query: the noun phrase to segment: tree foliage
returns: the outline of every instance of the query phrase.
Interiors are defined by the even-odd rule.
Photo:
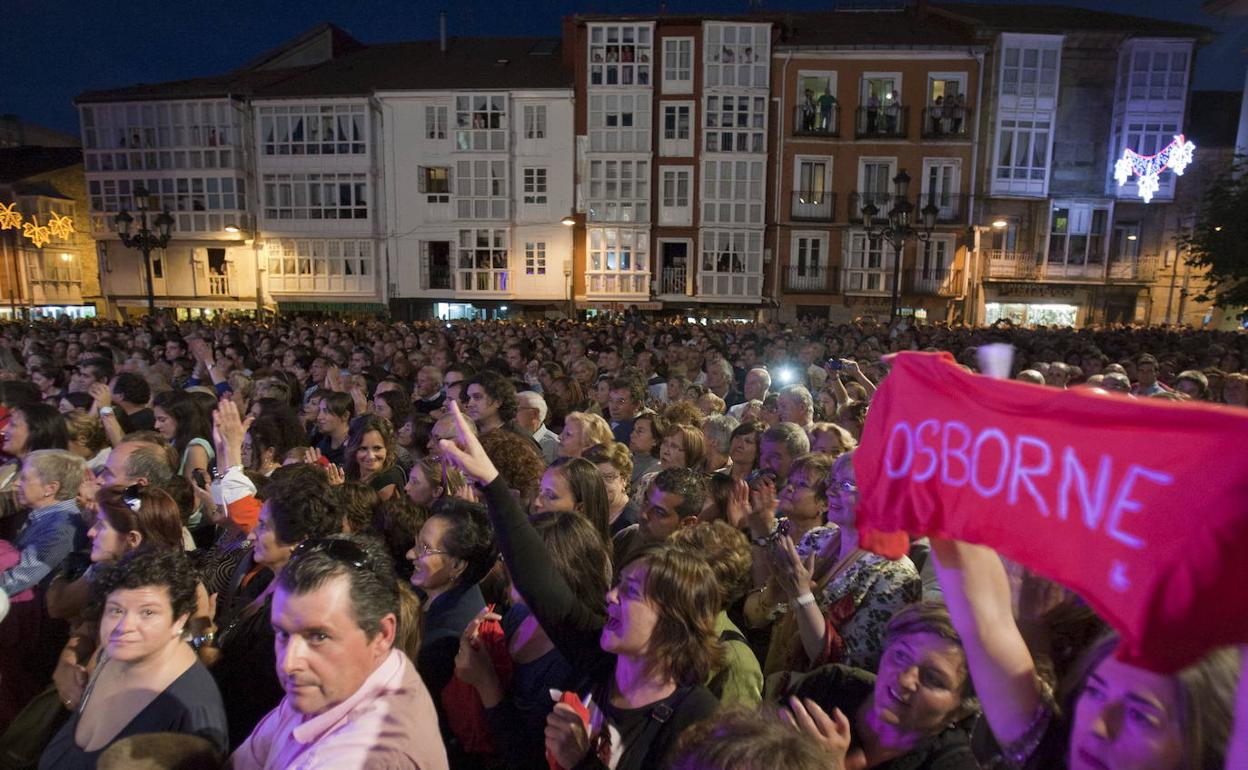
[[[1196,297],[1200,301],[1212,300],[1215,306],[1236,310],[1248,307],[1248,158],[1240,156],[1229,169],[1214,179],[1203,194],[1193,229],[1178,239],[1178,245],[1190,265],[1207,271],[1209,286],[1207,296]]]

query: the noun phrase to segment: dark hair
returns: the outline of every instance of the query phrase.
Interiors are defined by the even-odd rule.
[[[64,417],[56,407],[42,403],[35,402],[19,406],[13,411],[22,413],[28,427],[28,438],[24,449],[26,453],[43,449],[59,449],[63,450],[68,448],[69,436]]]
[[[533,519],[533,527],[542,538],[553,567],[584,606],[600,619],[606,618],[605,595],[610,587],[612,576],[611,551],[599,532],[588,519],[575,513],[559,512]]]
[[[676,508],[676,512],[681,519],[696,517],[701,513],[708,493],[702,475],[690,468],[664,469],[656,475],[652,483],[654,487],[665,493],[676,495],[682,498],[681,504]]]
[[[715,576],[720,596],[719,610],[726,610],[745,595],[752,582],[752,558],[749,542],[743,533],[723,519],[678,529],[671,539],[673,543],[687,547],[710,566]]]
[[[557,472],[568,484],[576,505],[577,512],[588,520],[600,534],[605,542],[610,541],[609,520],[609,506],[606,489],[600,472],[594,463],[580,457],[561,457],[549,466],[548,470]]]
[[[646,393],[646,389],[641,380],[635,377],[619,376],[611,380],[610,385],[610,390],[627,390],[631,399],[639,406],[644,406]]]
[[[115,370],[113,362],[109,359],[101,357],[92,357],[78,363],[77,368],[81,369],[87,367],[89,367],[95,370],[92,375],[95,379],[106,382],[113,377]]]
[[[380,501],[374,509],[371,531],[382,540],[391,556],[399,578],[405,581],[410,579],[415,565],[405,557],[416,538],[429,513],[427,509],[419,506],[405,494],[393,494],[389,500]]]
[[[352,608],[356,622],[371,641],[380,630],[382,620],[388,615],[395,615],[397,631],[399,611],[399,590],[391,559],[378,539],[366,536],[336,534],[306,541],[293,553],[291,559],[278,575],[278,587],[289,594],[302,595],[313,592],[337,577],[345,577],[349,584]],[[362,557],[358,563],[347,560],[353,557],[352,551]]]
[[[657,611],[657,622],[649,640],[646,664],[652,673],[669,675],[680,686],[694,686],[704,683],[721,662],[725,650],[715,631],[715,618],[720,608],[720,590],[711,568],[700,554],[696,554],[687,547],[666,543],[658,543],[640,549],[621,569],[640,563],[645,568],[644,595]]]
[[[356,481],[348,481],[331,489],[339,513],[352,534],[367,532],[371,529],[375,514],[375,510],[380,501],[377,491],[367,484]]]
[[[254,419],[248,432],[251,438],[252,450],[257,461],[266,449],[273,449],[274,459],[279,464],[291,449],[304,443],[306,439],[298,417],[289,407],[280,407],[269,410],[262,410],[261,414]]]
[[[342,516],[335,510],[337,502],[323,470],[319,465],[297,464],[276,469],[267,488],[265,503],[268,507],[275,535],[282,544],[295,544],[307,539],[327,536],[342,532]]]
[[[151,389],[149,384],[142,376],[132,372],[124,371],[117,374],[112,386],[112,393],[118,396],[123,401],[141,406],[146,405],[151,398]]]
[[[468,380],[464,387],[464,393],[472,385],[476,385],[482,389],[487,397],[499,403],[498,412],[500,419],[505,422],[515,418],[518,406],[515,387],[507,378],[492,370],[485,370]]]
[[[348,421],[355,416],[355,407],[353,399],[349,393],[338,391],[328,391],[322,395],[322,401],[327,411],[335,416]]]
[[[484,505],[450,497],[442,497],[434,502],[431,518],[440,517],[446,520],[448,526],[443,539],[443,548],[449,556],[465,561],[465,568],[460,577],[460,585],[473,585],[480,582],[492,569],[497,557],[497,550],[491,525]]]
[[[79,392],[62,392],[61,399],[67,401],[75,408],[88,413],[94,403],[94,398],[87,393]]]
[[[374,414],[368,413],[355,418],[350,423],[349,432],[344,451],[345,457],[345,473],[348,479],[359,480],[361,475],[357,454],[365,436],[370,432],[378,432],[386,452],[381,471],[389,470],[397,463],[398,448],[394,430],[389,421]]]
[[[660,414],[652,412],[647,412],[637,416],[634,422],[634,426],[639,422],[643,420],[648,421],[650,431],[653,443],[650,456],[657,458],[661,448],[661,444],[664,436],[670,427],[666,419]]]
[[[99,618],[109,595],[116,591],[152,587],[162,587],[168,590],[174,618],[193,614],[196,609],[197,575],[187,556],[179,549],[167,550],[139,549],[125,555],[119,560],[100,569],[92,584],[92,609],[88,614],[94,618]]]
[[[509,430],[496,430],[479,438],[482,447],[510,488],[515,489],[520,495],[522,501],[531,501],[536,494],[546,467],[545,459],[534,447],[533,442],[518,435]]]
[[[108,522],[111,527],[121,533],[136,531],[143,537],[139,548],[151,548],[161,550],[179,550],[183,549],[182,528],[183,524],[178,505],[166,491],[150,486],[138,485],[129,488],[114,485],[100,488],[96,495],[97,510]],[[137,501],[137,507],[132,508],[129,501]]]
[[[192,439],[201,438],[211,443],[212,431],[211,417],[190,394],[184,391],[168,391],[158,395],[152,404],[164,410],[176,423],[175,435],[171,442],[178,451],[185,451]]]
[[[374,398],[384,401],[391,411],[392,416],[389,420],[397,432],[400,426],[406,423],[413,410],[409,399],[401,391],[387,390],[379,394]]]
[[[0,403],[6,407],[12,409],[28,404],[41,402],[41,395],[38,389],[28,380],[0,380]]]

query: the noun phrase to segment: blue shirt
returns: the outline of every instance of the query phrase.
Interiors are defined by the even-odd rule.
[[[81,527],[80,513],[74,498],[33,510],[14,544],[20,553],[19,563],[0,573],[0,589],[10,597],[36,586],[64,561],[72,551],[76,533]]]

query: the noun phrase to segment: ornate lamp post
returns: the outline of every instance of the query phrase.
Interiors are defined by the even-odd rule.
[[[881,210],[871,201],[861,207],[867,238],[874,243],[882,238],[892,246],[894,253],[893,276],[891,295],[890,321],[896,319],[899,310],[902,255],[906,240],[915,239],[924,242],[930,240],[940,209],[930,201],[920,209],[922,220],[920,229],[916,229],[912,220],[916,207],[908,200],[909,174],[903,169],[892,179],[895,189],[892,206],[883,220],[878,219]]]
[[[139,214],[139,229],[131,235],[131,230],[135,219],[124,209],[114,217],[120,239],[124,246],[141,250],[146,273],[146,287],[149,315],[155,315],[153,272],[150,255],[153,249],[164,249],[169,243],[174,220],[166,209],[153,219],[154,232],[148,225],[149,193],[143,186],[136,186],[133,192],[134,203]]]

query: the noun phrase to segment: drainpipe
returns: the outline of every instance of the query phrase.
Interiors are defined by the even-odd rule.
[[[777,113],[777,131],[779,139],[776,167],[776,174],[773,207],[773,220],[775,231],[774,246],[772,256],[773,279],[772,300],[775,307],[775,320],[779,321],[780,307],[780,286],[781,274],[780,231],[781,191],[783,187],[783,172],[785,137],[784,127],[786,106],[787,76],[791,62],[792,51],[786,53],[785,63],[782,69],[781,95],[773,98],[773,102],[778,102]]]
[[[977,68],[977,91],[975,109],[980,116],[975,122],[972,143],[972,163],[970,180],[972,193],[968,197],[968,221],[973,226],[973,252],[969,255],[964,296],[968,297],[968,306],[964,315],[965,324],[973,326],[978,322],[978,302],[979,288],[982,284],[982,278],[980,274],[982,233],[979,227],[975,224],[977,219],[975,209],[976,197],[973,192],[978,182],[978,163],[982,122],[987,117],[983,113],[983,86],[985,78],[984,61],[984,52],[975,53]]]

